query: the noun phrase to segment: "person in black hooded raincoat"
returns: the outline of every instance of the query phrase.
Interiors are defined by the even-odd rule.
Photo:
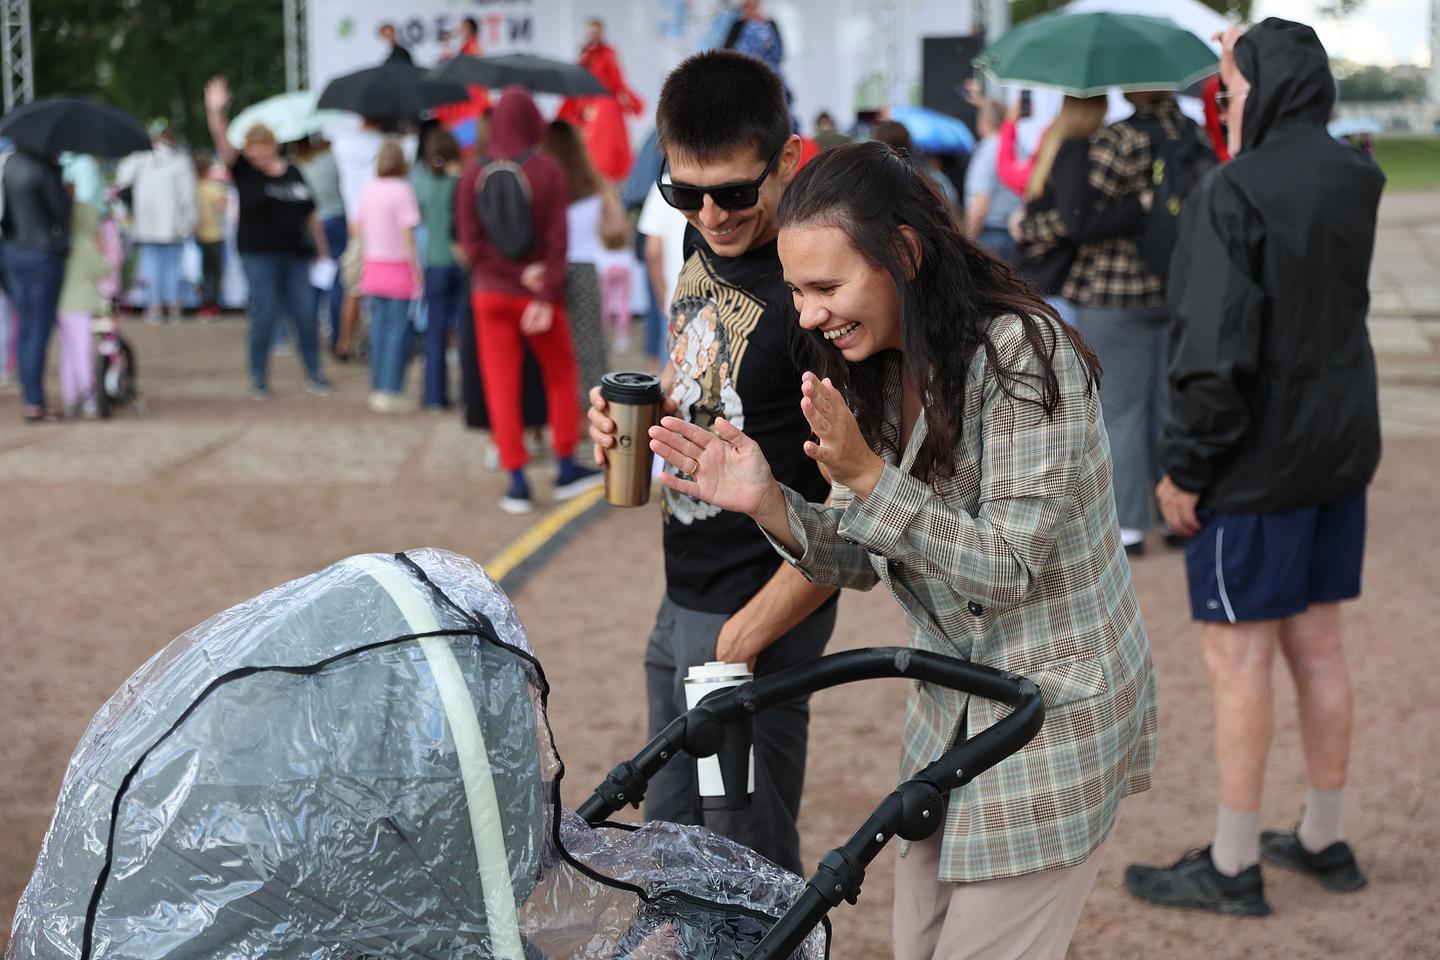
[[[1368,283],[1383,176],[1374,162],[1327,136],[1336,91],[1326,53],[1311,27],[1271,17],[1242,35],[1235,28],[1221,35],[1232,161],[1209,174],[1185,208],[1168,295],[1172,323],[1170,369],[1172,413],[1162,439],[1161,462],[1167,472],[1156,493],[1170,528],[1186,536],[1192,617],[1201,622],[1216,724],[1219,807],[1214,843],[1168,868],[1129,867],[1125,885],[1146,901],[1240,915],[1268,914],[1259,860],[1301,871],[1333,890],[1354,890],[1366,882],[1340,826],[1353,707],[1341,642],[1339,602],[1359,596],[1365,525],[1365,493],[1379,461],[1380,440],[1375,361],[1367,331]],[[1297,830],[1260,832],[1258,811],[1274,717],[1269,674],[1278,648],[1295,678],[1310,791]]]

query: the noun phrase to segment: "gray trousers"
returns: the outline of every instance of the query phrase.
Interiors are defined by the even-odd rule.
[[[687,755],[677,756],[650,782],[645,803],[645,819],[704,826],[747,846],[778,865],[803,876],[797,825],[807,753],[809,709],[808,696],[764,711],[755,716],[755,791],[749,808],[739,811],[701,810],[695,760]],[[645,654],[650,737],[687,711],[683,680],[690,666],[714,660],[717,637],[728,616],[693,611],[675,605],[668,598],[662,602]],[[760,654],[755,671],[757,677],[820,658],[835,624],[836,606],[832,604],[810,616]]]
[[[1170,409],[1167,376],[1169,322],[1166,308],[1102,308],[1077,306],[1074,325],[1097,354],[1103,369],[1100,387],[1100,399],[1113,462],[1112,476],[1118,522],[1122,529],[1144,533],[1151,527],[1155,509],[1154,489],[1161,476],[1158,453],[1159,439]]]

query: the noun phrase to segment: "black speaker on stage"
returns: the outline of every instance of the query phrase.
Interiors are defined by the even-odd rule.
[[[922,39],[922,101],[924,106],[961,118],[974,132],[975,126],[975,108],[966,97],[964,83],[976,75],[971,62],[984,47],[984,34],[970,36],[928,37]]]

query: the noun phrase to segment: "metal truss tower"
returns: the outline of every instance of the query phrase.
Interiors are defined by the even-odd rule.
[[[283,0],[286,89],[292,91],[309,89],[308,69],[308,0]]]
[[[1429,40],[1430,62],[1428,85],[1429,98],[1433,106],[1440,106],[1440,0],[1431,0],[1429,18]]]
[[[29,0],[0,0],[0,50],[3,69],[3,105],[5,112],[34,98],[33,59]]]

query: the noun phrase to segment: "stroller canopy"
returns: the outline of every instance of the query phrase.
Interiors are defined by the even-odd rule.
[[[409,958],[727,958],[743,956],[804,889],[802,881],[742,847],[700,828],[661,824],[593,829],[559,804],[560,763],[544,713],[548,686],[510,601],[477,564],[455,554],[423,549],[399,556],[356,556],[231,608],[177,639],[143,666],[97,714],[72,758],[34,873],[20,901],[5,958]],[[826,955],[825,933],[817,929],[801,954],[815,960]]]

